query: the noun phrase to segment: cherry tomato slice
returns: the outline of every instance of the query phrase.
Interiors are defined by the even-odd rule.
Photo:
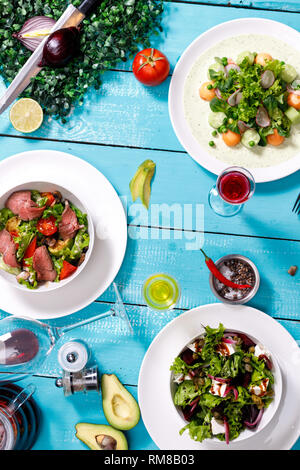
[[[62,280],[68,277],[74,273],[77,269],[77,267],[71,264],[64,260],[62,269],[60,273],[60,280]]]
[[[50,236],[57,232],[58,229],[56,225],[56,218],[53,216],[51,216],[47,218],[41,218],[37,223],[37,230],[41,233],[46,236]]]
[[[11,231],[10,233],[11,237],[18,237],[19,235],[17,231]]]
[[[169,73],[170,69],[170,65],[168,60],[166,56],[158,50],[152,48],[148,48],[143,50],[136,55],[134,59],[132,67],[134,75],[139,81],[145,85],[152,86],[158,85],[164,81],[167,77]]]
[[[42,198],[43,197],[47,197],[46,207],[47,206],[51,206],[51,205],[55,200],[55,199],[54,195],[50,192],[45,192],[41,193]]]

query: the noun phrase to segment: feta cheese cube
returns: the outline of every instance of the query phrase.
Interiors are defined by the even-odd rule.
[[[194,352],[197,352],[196,345],[196,341],[193,343],[191,343],[187,345],[187,348]]]
[[[268,387],[269,381],[269,379],[268,378],[261,380],[260,384],[251,384],[249,388],[250,392],[258,396],[262,396],[265,395],[266,392]]]
[[[173,379],[174,383],[180,384],[181,383],[186,380],[192,380],[192,379],[189,375],[185,375],[185,376],[182,374],[175,374]]]
[[[264,355],[268,358],[270,358],[271,355],[269,351],[265,349],[263,345],[261,344],[257,344],[255,347],[254,356],[258,357],[262,355]]]
[[[212,418],[211,423],[210,421],[211,427],[211,431],[213,435],[222,434],[220,433],[225,433],[225,430],[224,423],[221,422],[216,420],[215,418]]]
[[[231,344],[223,342],[221,342],[217,347],[216,349],[219,354],[223,356],[229,356],[235,353],[236,352],[236,348],[235,344]]]

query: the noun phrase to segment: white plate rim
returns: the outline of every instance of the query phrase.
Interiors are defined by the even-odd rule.
[[[41,292],[35,296],[40,305],[39,313],[30,314],[30,310],[26,312],[26,316],[42,320],[49,320],[66,316],[76,312],[85,308],[105,292],[115,278],[122,264],[125,255],[127,243],[127,220],[125,211],[122,203],[117,193],[107,178],[95,167],[81,158],[73,155],[69,153],[50,149],[44,149],[40,150],[32,150],[19,153],[3,159],[0,163],[0,173],[2,178],[6,171],[11,172],[17,168],[17,163],[26,160],[28,164],[30,160],[40,158],[40,169],[41,181],[49,180],[46,171],[45,162],[47,158],[52,158],[62,159],[58,162],[70,163],[70,173],[74,171],[75,166],[78,172],[80,167],[80,175],[89,174],[98,179],[98,184],[104,184],[111,196],[111,200],[117,210],[118,224],[118,258],[115,262],[109,277],[92,293],[86,297],[83,291],[81,302],[73,305],[67,309],[58,309],[54,312],[45,310],[43,313],[43,306],[47,301],[52,293],[56,294],[58,298],[64,295],[70,295],[72,287],[78,284],[78,279],[82,279],[82,283],[87,282],[91,273],[89,270],[91,260],[89,260],[84,270],[71,282],[57,290],[46,292]],[[0,308],[7,313],[14,314],[25,314],[19,306],[13,305],[13,300],[9,301],[9,305],[3,306],[2,298],[0,296]],[[12,297],[15,295],[27,296],[28,293],[9,285],[9,291]],[[1,193],[6,192],[11,186],[6,179],[1,189]],[[81,197],[87,205],[90,197],[87,192]],[[102,241],[95,235],[94,247]],[[18,175],[17,180],[21,185],[22,180],[22,176]],[[80,194],[77,190],[77,197],[80,198]],[[64,186],[71,190],[67,184]],[[12,179],[12,175],[10,175],[10,180]]]
[[[300,377],[293,377],[285,372],[290,368],[291,351],[296,354],[297,361],[299,361],[299,348],[295,340],[285,328],[272,317],[257,309],[247,306],[233,306],[217,303],[199,306],[181,314],[170,322],[159,332],[150,345],[144,357],[140,370],[138,384],[138,398],[142,416],[146,429],[157,446],[162,449],[183,450],[196,450],[217,449],[230,450],[263,449],[274,448],[274,439],[278,439],[277,434],[279,426],[272,426],[278,419],[278,415],[283,413],[287,404],[284,398],[288,392],[290,393],[296,382],[298,393],[300,393]],[[211,317],[215,310],[218,318],[217,322],[222,322],[225,327],[234,328],[247,332],[247,327],[256,328],[255,322],[259,321],[268,323],[267,333],[271,335],[266,342],[262,337],[262,342],[268,347],[269,342],[274,340],[270,333],[271,326],[279,331],[284,339],[284,344],[289,350],[285,359],[276,352],[276,348],[270,348],[277,358],[281,369],[283,382],[283,396],[277,412],[269,424],[260,432],[249,439],[231,443],[226,447],[207,440],[202,443],[196,443],[190,439],[188,435],[179,436],[179,430],[182,426],[182,422],[169,397],[169,391],[163,391],[167,395],[162,396],[161,382],[157,390],[153,387],[151,391],[151,399],[147,398],[146,380],[148,363],[155,348],[168,349],[168,340],[164,341],[168,334],[174,341],[174,334],[184,320],[184,327],[189,329],[189,322],[193,321],[188,318],[199,314],[199,326],[201,322],[201,312]],[[300,435],[300,405],[298,404],[297,418],[298,428],[296,426],[284,429],[281,421],[280,426],[280,432],[287,440],[279,446],[281,450],[289,450],[294,444]],[[162,430],[162,424],[165,420],[170,422],[170,439],[163,442],[159,434]],[[235,316],[240,320],[234,325],[226,325],[226,314]],[[147,411],[150,401],[160,408],[155,413]],[[260,339],[260,334],[250,331],[249,334]],[[166,408],[172,413],[172,417],[163,414]],[[289,420],[294,419],[294,410],[291,408]],[[184,341],[194,335],[190,332],[190,336],[185,335]],[[160,421],[156,424],[155,417],[159,416]],[[164,383],[169,384],[169,374]],[[155,367],[160,367],[162,361]],[[204,322],[209,325],[209,320]],[[175,426],[176,431],[172,432]],[[166,404],[166,396],[168,401]]]
[[[195,161],[207,170],[217,175],[221,173],[229,165],[206,152],[195,139],[184,117],[183,100],[183,95],[184,83],[191,66],[200,54],[215,44],[223,39],[234,36],[243,32],[237,33],[234,30],[240,27],[242,29],[255,27],[260,29],[260,34],[279,37],[281,33],[281,40],[288,43],[294,37],[293,47],[299,50],[295,43],[300,43],[300,33],[286,24],[273,20],[261,18],[240,18],[233,20],[224,22],[209,29],[193,40],[180,57],[175,67],[170,83],[168,99],[168,106],[170,119],[175,133],[182,146]],[[261,168],[249,168],[257,183],[261,183],[273,181],[286,177],[300,170],[300,150],[299,153],[285,162],[283,162],[278,165]],[[196,47],[205,42],[205,48],[198,52]],[[191,63],[186,69],[185,62]],[[251,34],[248,30],[243,34]]]

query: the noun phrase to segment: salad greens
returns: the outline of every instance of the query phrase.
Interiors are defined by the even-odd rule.
[[[217,329],[206,326],[205,333],[195,340],[193,344],[186,347],[180,355],[176,357],[170,369],[173,373],[173,380],[177,384],[173,399],[175,405],[181,409],[184,417],[188,423],[179,433],[188,430],[191,438],[200,442],[205,439],[215,437],[222,441],[228,442],[238,437],[245,428],[255,429],[259,423],[264,409],[268,407],[273,398],[273,389],[274,379],[271,360],[267,352],[257,355],[257,348],[254,342],[242,333],[227,332],[221,323]]]
[[[150,47],[148,37],[161,31],[160,22],[163,6],[163,0],[102,0],[94,12],[83,21],[82,26],[80,48],[80,54],[66,66],[58,70],[45,67],[31,83],[22,96],[33,98],[40,103],[45,113],[60,117],[64,123],[72,108],[75,103],[82,104],[84,94],[90,86],[99,89],[101,83],[101,74],[106,70],[114,68],[120,60],[125,61],[138,51],[138,45],[142,44],[146,47]],[[56,21],[71,1],[68,0],[6,0],[0,0],[0,34],[1,38],[0,49],[0,72],[7,82],[11,82],[19,70],[24,64],[31,54],[19,41],[13,38],[12,34],[20,30],[26,20],[37,15],[53,17]],[[74,6],[79,6],[82,0],[73,0]]]
[[[257,145],[266,146],[269,142],[273,145],[280,145],[286,137],[289,137],[292,125],[300,123],[300,97],[299,105],[289,98],[297,92],[300,81],[296,79],[297,73],[294,67],[271,57],[255,62],[257,54],[246,51],[239,55],[235,63],[231,59],[215,57],[215,63],[210,66],[208,72],[208,77],[211,81],[207,86],[207,90],[215,90],[215,95],[210,101],[210,108],[212,112],[209,116],[209,124],[218,132],[224,135],[228,131],[240,135],[242,139],[236,139],[234,143],[227,142],[224,137],[225,144],[232,146],[240,142],[249,149]],[[280,136],[277,142],[268,141],[267,137],[275,134]]]

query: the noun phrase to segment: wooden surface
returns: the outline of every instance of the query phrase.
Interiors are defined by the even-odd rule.
[[[216,259],[228,253],[243,253],[255,262],[261,274],[261,286],[257,295],[249,304],[276,318],[300,342],[300,276],[291,277],[286,273],[291,264],[299,264],[300,244],[299,219],[290,211],[299,191],[299,172],[278,182],[259,185],[255,195],[241,214],[232,219],[221,218],[213,214],[207,205],[207,194],[216,177],[198,166],[184,151],[173,132],[168,115],[167,102],[169,79],[162,85],[153,89],[145,88],[134,79],[129,62],[105,74],[103,88],[97,92],[91,90],[86,97],[84,106],[74,110],[70,120],[66,125],[47,119],[37,132],[26,138],[15,131],[9,123],[7,112],[0,116],[1,159],[22,151],[37,149],[55,149],[71,153],[91,163],[109,179],[127,205],[129,238],[125,259],[116,280],[133,325],[134,337],[124,334],[117,319],[111,318],[81,328],[65,336],[62,341],[77,338],[85,339],[90,346],[102,372],[115,373],[136,397],[140,364],[149,344],[162,327],[184,310],[216,301],[209,288],[207,271],[200,253],[186,248],[203,242],[207,251]],[[183,51],[193,39],[212,26],[231,19],[246,17],[263,17],[280,21],[300,30],[299,21],[300,1],[262,1],[234,0],[229,8],[225,0],[202,2],[165,2],[164,33],[152,44],[164,51],[171,61],[172,70]],[[36,386],[35,397],[41,408],[43,416],[40,435],[33,449],[81,449],[85,447],[75,438],[74,426],[79,421],[106,423],[101,406],[101,397],[95,393],[64,398],[62,390],[55,387],[55,379],[61,374],[54,350],[36,377],[32,379]],[[141,292],[142,284],[148,275],[159,271],[165,271],[176,277],[180,283],[182,294],[178,308],[165,314],[156,313],[145,307]],[[156,161],[157,169],[152,191],[150,212],[146,212],[131,203],[128,185],[138,165],[148,157]],[[113,289],[109,288],[100,298],[85,309],[69,317],[52,321],[52,325],[61,326],[109,309],[114,300]],[[156,449],[141,420],[137,427],[127,433],[131,449]],[[158,204],[181,206],[185,204],[187,215],[184,226],[166,212],[157,213]],[[198,222],[204,210],[204,224]],[[300,440],[293,448],[300,449]],[[2,83],[0,93],[5,89]]]

